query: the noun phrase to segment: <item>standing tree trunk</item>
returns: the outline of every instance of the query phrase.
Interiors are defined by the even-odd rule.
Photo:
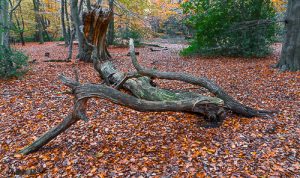
[[[40,4],[39,0],[33,0],[34,11],[35,15],[36,27],[37,30],[36,37],[40,44],[43,44],[44,42],[43,34],[43,30],[42,21],[40,13]]]
[[[12,1],[6,0],[1,0],[0,3],[0,46],[3,46],[7,48],[10,48],[10,30],[12,23],[12,19],[13,13],[16,9],[16,8],[20,6],[21,0],[17,1],[17,2],[15,6],[13,6]]]
[[[22,13],[22,9],[20,5],[19,11],[21,19],[21,25],[20,22],[16,14],[15,15],[17,26],[17,28],[19,32],[21,42],[22,46],[25,46],[24,33],[25,26],[24,19]]]
[[[65,11],[66,22],[67,24],[66,26],[67,30],[67,34],[69,40],[71,37],[71,30],[70,19],[69,21],[70,17],[69,19],[68,6],[68,0],[65,0],[65,4],[64,2],[65,6],[65,9],[64,7]]]
[[[41,21],[43,33],[46,37],[47,39],[47,41],[51,41],[52,39],[52,38],[49,34],[47,30],[47,26],[48,28],[50,23],[48,19],[47,19],[43,16],[41,16]]]
[[[67,34],[65,22],[65,17],[64,19],[65,15],[65,0],[61,0],[61,22],[63,35],[65,43],[65,46],[67,46],[69,42],[68,36]]]
[[[105,56],[98,59],[96,55],[93,55],[95,69],[100,75],[102,79],[106,81],[107,85],[101,84],[81,84],[78,80],[78,74],[75,70],[76,81],[62,76],[60,78],[64,84],[71,88],[75,98],[74,106],[71,112],[60,124],[46,133],[29,146],[19,152],[23,154],[27,154],[37,150],[63,132],[76,122],[80,120],[88,121],[86,113],[88,99],[93,98],[103,98],[117,104],[122,105],[141,112],[161,112],[166,111],[189,112],[203,115],[211,121],[221,121],[225,116],[225,108],[236,113],[247,117],[262,116],[269,112],[252,109],[240,103],[226,93],[225,91],[212,81],[206,78],[199,78],[188,74],[172,72],[162,72],[155,70],[142,67],[138,62],[135,52],[132,38],[130,41],[130,51],[132,62],[136,71],[126,74],[118,71],[111,61]],[[108,54],[105,43],[106,32],[110,21],[112,18],[112,11],[98,7],[84,14],[83,22],[85,27],[83,29],[85,37],[89,40],[91,46],[100,53],[104,52]],[[197,93],[162,89],[152,85],[151,78],[174,80],[180,81],[196,85],[200,87],[205,87],[217,97],[209,97],[201,95]],[[132,95],[119,91],[120,87],[132,92]]]
[[[8,5],[9,5],[7,0],[1,0],[0,3],[0,8],[1,6],[0,13],[0,45],[2,46],[9,47],[9,43],[8,42],[9,40],[7,36],[8,33],[6,32],[9,30],[8,25],[8,19],[9,15],[8,10]]]
[[[289,0],[288,3],[287,13],[285,22],[286,28],[286,32],[285,41],[283,45],[280,60],[277,65],[282,71],[287,71],[285,70],[294,71],[300,70],[300,29],[300,1],[298,0]]]
[[[73,29],[71,34],[69,43],[68,56],[67,60],[71,60],[72,59],[73,49],[73,40],[75,35],[75,31]]]
[[[89,24],[93,23],[94,26],[84,26],[83,31],[83,35],[86,37],[84,38],[93,44],[94,44],[94,48],[93,46],[95,57],[101,61],[98,62],[109,60],[111,57],[107,49],[106,40],[106,35],[109,23],[112,19],[112,11],[102,11],[101,7],[98,4],[99,10],[95,8],[87,13],[84,13],[83,16],[84,22],[85,24]],[[99,16],[98,19],[95,17]],[[102,19],[103,15],[105,18]],[[100,14],[103,13],[105,14]]]
[[[80,61],[88,62],[92,62],[92,58],[91,57],[93,49],[93,48],[89,46],[84,37],[80,27],[81,26],[81,22],[79,16],[78,4],[78,0],[72,0],[71,3],[71,12],[72,20],[74,24],[77,38],[78,38],[78,44],[79,42],[78,48],[79,46],[79,52],[77,56],[77,59],[78,57]]]
[[[108,31],[108,36],[107,41],[108,45],[112,45],[114,41],[114,14],[112,14],[112,19],[109,24]],[[114,0],[109,0],[109,8],[110,8],[113,13],[114,11]]]

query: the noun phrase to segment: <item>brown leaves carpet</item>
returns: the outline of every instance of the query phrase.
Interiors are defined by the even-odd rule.
[[[69,76],[73,76],[72,63],[47,63],[42,61],[49,58],[44,57],[45,52],[50,52],[50,59],[65,59],[67,55],[67,49],[54,43],[47,43],[43,45],[32,43],[24,47],[16,46],[38,62],[30,65],[31,69],[23,78],[11,80],[0,80],[0,177],[19,175],[26,177],[193,177],[298,177],[300,168],[299,159],[300,139],[299,111],[300,105],[300,72],[287,72],[281,73],[269,66],[275,64],[278,57],[276,54],[263,59],[182,57],[178,55],[181,45],[168,45],[169,51],[151,52],[148,47],[138,49],[140,53],[139,60],[142,65],[149,67],[155,67],[161,70],[189,72],[197,76],[205,76],[214,80],[239,101],[255,108],[274,110],[279,110],[279,113],[267,118],[243,118],[230,113],[220,127],[206,129],[203,117],[185,113],[142,113],[113,104],[105,100],[97,99],[90,101],[88,113],[90,118],[88,124],[81,121],[37,152],[26,156],[17,154],[18,150],[29,144],[39,136],[60,122],[69,111],[72,105],[72,96],[62,93],[68,89],[56,78],[61,72]],[[110,48],[114,61],[122,71],[127,71],[133,68],[127,55],[128,48]],[[80,71],[80,81],[98,83],[100,80],[90,64],[76,63]],[[160,87],[166,88],[190,90],[207,94],[205,90],[179,82],[161,80],[157,82]]]

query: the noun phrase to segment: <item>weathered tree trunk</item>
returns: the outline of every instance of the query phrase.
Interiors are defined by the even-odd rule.
[[[35,17],[37,31],[36,35],[37,39],[38,40],[40,44],[43,44],[44,43],[43,32],[42,22],[40,21],[42,21],[40,13],[40,4],[39,0],[33,0],[34,9]]]
[[[65,17],[64,19],[65,15],[65,1],[63,0],[61,0],[61,21],[62,31],[65,43],[65,46],[67,46],[69,42],[69,40],[67,34],[65,22]]]
[[[288,3],[287,13],[285,22],[286,28],[286,32],[285,41],[282,48],[282,51],[280,60],[277,65],[282,71],[290,70],[291,71],[295,71],[300,70],[300,29],[300,1],[298,0],[289,0]]]
[[[71,26],[69,18],[70,20],[69,16],[68,9],[68,0],[65,0],[65,4],[64,2],[65,8],[64,7],[65,11],[66,22],[67,26],[66,24],[67,31],[67,35],[69,40],[71,37]]]
[[[15,13],[15,15],[17,26],[19,33],[22,46],[25,46],[24,33],[25,26],[24,19],[22,13],[22,9],[20,5],[19,11],[21,19],[21,23],[22,23],[21,25],[19,19]]]
[[[71,60],[72,59],[73,47],[73,42],[75,34],[75,31],[72,30],[72,34],[71,34],[69,43],[68,56],[67,60]]]
[[[107,85],[101,84],[80,84],[78,81],[78,74],[75,72],[76,81],[67,78],[63,76],[60,77],[64,84],[71,88],[75,97],[75,104],[73,110],[64,120],[61,124],[49,131],[29,146],[19,152],[23,154],[27,154],[36,151],[79,120],[89,121],[86,115],[86,104],[89,98],[97,97],[106,99],[114,103],[125,106],[138,111],[145,112],[161,112],[166,111],[189,112],[202,115],[211,121],[221,121],[225,116],[225,108],[236,113],[247,117],[262,116],[269,112],[261,111],[253,109],[242,104],[235,100],[219,87],[218,85],[206,78],[198,78],[188,74],[169,72],[161,72],[156,70],[143,68],[138,62],[135,53],[133,40],[130,40],[130,52],[133,65],[137,71],[126,74],[118,71],[109,59],[105,43],[106,31],[112,16],[112,11],[98,7],[84,14],[84,26],[83,31],[86,39],[90,41],[89,45],[95,49],[95,53],[107,53],[104,55],[93,55],[94,67],[98,72]],[[189,92],[167,90],[156,87],[151,84],[151,78],[177,80],[207,88],[207,89],[218,97],[211,97],[203,96],[197,93]],[[122,87],[131,92],[132,96],[117,90]]]
[[[9,28],[8,26],[9,22],[8,17],[9,19],[9,13],[8,8],[9,10],[9,5],[8,0],[1,0],[0,3],[0,7],[3,7],[0,10],[0,41],[0,45],[2,46],[9,47],[9,43],[8,34]]]
[[[6,31],[9,29],[7,28],[8,22],[8,10],[7,12],[8,6],[8,1],[5,0],[3,1],[4,0],[0,1],[0,7],[3,7],[0,10],[0,30],[1,28],[0,33],[0,44],[1,46],[5,46],[7,45],[5,41],[8,41],[4,39],[7,37],[6,36]]]
[[[108,34],[107,43],[109,45],[113,45],[114,39],[115,30],[114,29],[114,14],[112,14],[112,18],[109,24],[108,30]],[[114,0],[109,0],[109,8],[110,8],[113,13],[114,11]]]
[[[79,16],[78,5],[78,0],[72,0],[71,3],[71,12],[72,20],[74,24],[77,38],[78,38],[78,40],[79,46],[78,44],[79,52],[76,58],[79,58],[80,61],[89,62],[93,62],[91,57],[93,49],[93,48],[88,45],[80,29],[81,23]]]
[[[41,22],[43,29],[43,33],[46,37],[48,42],[49,41],[52,41],[52,37],[50,35],[47,30],[47,28],[49,25],[49,20],[47,19],[43,16],[41,16]]]
[[[0,3],[0,45],[6,47],[6,48],[10,48],[10,29],[12,25],[12,22],[13,12],[20,6],[21,0],[17,1],[15,5],[12,4],[12,1],[6,0],[1,0]]]
[[[89,26],[84,26],[83,31],[83,36],[84,34],[86,40],[90,41],[94,46],[94,53],[97,59],[102,60],[100,61],[105,61],[111,58],[111,57],[107,49],[106,40],[106,34],[109,23],[111,21],[112,17],[112,11],[108,11],[108,10],[104,11],[99,7],[100,8],[95,8],[87,13],[83,13],[83,18],[84,24],[92,24]]]

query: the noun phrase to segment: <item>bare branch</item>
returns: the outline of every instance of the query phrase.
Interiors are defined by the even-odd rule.
[[[132,60],[132,62],[139,74],[150,77],[163,79],[174,80],[182,81],[188,83],[200,86],[206,88],[212,93],[223,100],[224,100],[225,104],[226,108],[227,107],[234,112],[238,114],[240,114],[247,117],[259,116],[263,116],[269,113],[273,113],[274,111],[270,112],[272,111],[257,110],[244,105],[235,100],[234,98],[229,95],[220,87],[214,82],[204,77],[195,77],[189,74],[174,72],[161,72],[154,69],[148,69],[141,66],[138,62],[135,53],[134,44],[133,39],[130,39],[130,52]]]
[[[18,8],[22,0],[19,0],[15,6],[14,7],[13,6],[11,0],[9,0],[9,4],[10,2],[11,7],[13,7],[11,10],[10,9],[10,14],[14,12],[13,11],[17,10],[15,9]]]

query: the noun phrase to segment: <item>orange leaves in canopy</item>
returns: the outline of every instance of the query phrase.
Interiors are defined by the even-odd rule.
[[[287,0],[272,0],[272,2],[273,2],[275,7],[278,12],[284,12],[286,10]]]

